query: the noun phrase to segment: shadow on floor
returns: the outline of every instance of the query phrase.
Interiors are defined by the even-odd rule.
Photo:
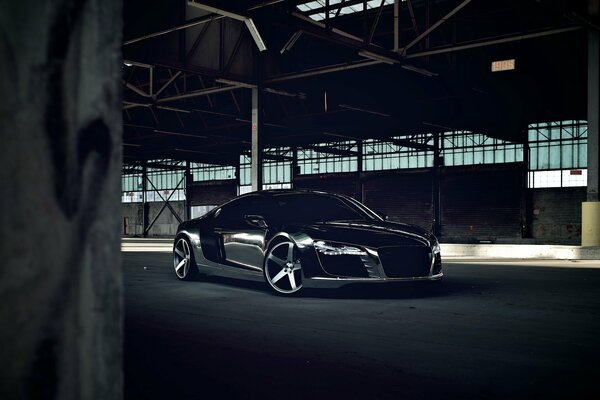
[[[337,288],[305,288],[296,296],[301,298],[358,299],[374,299],[378,298],[395,299],[427,298],[448,296],[458,294],[476,294],[484,290],[480,283],[475,287],[472,283],[453,279],[445,279],[441,281],[372,283],[353,283]],[[257,280],[218,276],[205,276],[192,283],[203,282],[259,292],[271,293],[265,282]]]

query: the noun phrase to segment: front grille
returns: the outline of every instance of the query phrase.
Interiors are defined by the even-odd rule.
[[[318,256],[323,268],[328,274],[341,277],[370,277],[364,264],[361,260],[361,257],[356,255],[325,255],[320,253]]]
[[[417,277],[429,276],[430,273],[431,263],[431,249],[426,246],[404,246],[402,247],[388,247],[378,249],[379,258],[384,269],[386,276],[392,278]]]

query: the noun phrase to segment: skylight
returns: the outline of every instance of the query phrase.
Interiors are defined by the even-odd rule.
[[[329,18],[335,18],[336,15],[341,16],[363,11],[363,2],[357,4],[355,1],[333,0],[329,0],[329,5],[331,9],[329,11]],[[326,8],[326,0],[317,0],[300,4],[296,7],[301,11],[307,15],[312,19],[318,21],[325,20],[327,11]],[[381,0],[368,0],[366,4],[368,10],[379,7],[381,4]],[[394,4],[394,0],[384,0],[384,4],[385,6]],[[350,5],[344,5],[343,3],[346,3]],[[337,8],[336,5],[340,5]]]

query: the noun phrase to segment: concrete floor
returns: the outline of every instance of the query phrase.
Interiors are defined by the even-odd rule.
[[[600,367],[600,261],[465,262],[455,261],[445,264],[446,279],[440,284],[375,285],[311,291],[299,298],[283,298],[271,295],[262,282],[224,278],[213,278],[192,282],[179,282],[172,271],[170,255],[164,252],[123,252],[125,295],[125,399],[209,398],[262,399],[346,398],[351,399],[599,399],[600,391],[596,383]]]

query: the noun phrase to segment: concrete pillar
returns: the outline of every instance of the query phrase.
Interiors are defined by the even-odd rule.
[[[252,139],[251,150],[251,172],[252,190],[254,191],[261,190],[263,181],[262,154],[262,150],[260,133],[262,126],[262,117],[260,114],[261,106],[260,104],[259,87],[252,87],[252,121],[251,126],[252,134],[251,141]]]
[[[600,113],[599,90],[600,92],[600,72],[599,67],[600,51],[599,32],[591,29],[588,31],[588,150],[587,155],[588,171],[587,194],[587,202],[582,203],[582,246],[600,246],[600,229],[599,168],[599,135]],[[596,10],[589,10],[592,12],[598,12],[596,5]]]
[[[121,1],[76,0],[45,3],[36,8],[23,2],[0,1],[0,181],[2,185],[0,232],[0,332],[0,399],[122,399],[122,290],[120,258],[122,125],[121,72]]]

